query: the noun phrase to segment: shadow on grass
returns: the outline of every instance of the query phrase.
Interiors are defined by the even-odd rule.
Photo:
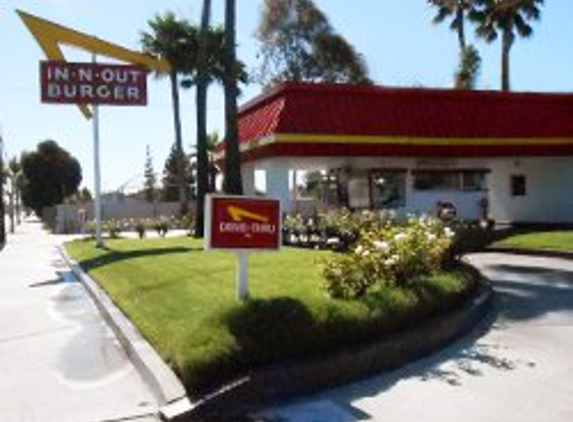
[[[204,251],[200,248],[184,247],[160,248],[144,249],[125,251],[119,251],[108,247],[104,248],[107,254],[90,259],[83,260],[78,262],[81,267],[85,270],[88,271],[121,261],[145,257],[157,257],[166,255],[183,254],[193,252]]]
[[[228,326],[231,333],[235,338],[241,349],[242,359],[247,366],[266,364],[286,359],[293,359],[300,356],[304,356],[313,342],[316,324],[312,314],[305,304],[295,299],[283,297],[285,298],[255,299],[248,302],[243,306],[231,310],[224,318],[224,323]]]

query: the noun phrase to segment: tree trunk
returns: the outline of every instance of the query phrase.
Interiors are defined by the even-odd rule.
[[[204,217],[205,197],[209,189],[209,163],[207,150],[208,146],[207,123],[207,94],[208,86],[207,63],[207,54],[209,30],[211,10],[211,0],[204,0],[203,5],[199,49],[197,63],[197,82],[196,101],[197,123],[197,184],[196,217],[196,226],[195,237],[203,237],[204,233]]]
[[[188,202],[186,185],[185,168],[183,148],[182,133],[180,111],[180,104],[178,80],[177,72],[173,69],[170,73],[170,77],[173,109],[175,136],[177,154],[177,174],[180,209],[181,216],[187,215]]]
[[[16,221],[19,226],[21,223],[21,196],[20,189],[16,189],[16,205],[15,203],[16,209]]]
[[[460,50],[460,54],[463,55],[465,51],[467,46],[465,36],[465,25],[464,8],[458,7],[456,14],[456,19],[458,23],[457,27],[458,39]]]
[[[9,202],[9,213],[10,229],[10,233],[13,234],[15,233],[15,193],[14,182],[12,178],[11,180],[11,188],[8,194]]]
[[[225,117],[226,127],[225,146],[224,169],[224,191],[229,194],[242,195],[243,193],[239,144],[238,117],[237,99],[238,95],[237,78],[236,53],[236,0],[226,0],[225,17],[224,75]]]
[[[515,37],[512,31],[504,31],[502,41],[502,64],[501,81],[501,85],[502,91],[510,91],[510,53]]]

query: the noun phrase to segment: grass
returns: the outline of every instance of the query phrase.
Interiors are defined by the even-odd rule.
[[[573,231],[547,231],[545,232],[538,232],[518,234],[508,237],[493,244],[494,247],[501,247],[534,250],[538,250],[542,249],[560,251],[573,251]]]
[[[106,250],[97,250],[92,241],[76,241],[67,245],[68,251],[104,288],[179,375],[192,393],[205,392],[249,370],[270,364],[315,356],[369,341],[386,333],[417,324],[435,314],[456,305],[460,298],[469,290],[470,278],[466,273],[458,272],[437,275],[428,280],[424,288],[385,288],[360,300],[345,301],[330,299],[321,288],[321,260],[329,256],[330,252],[287,248],[280,253],[258,254],[250,257],[250,280],[251,300],[242,304],[235,299],[235,258],[232,254],[202,251],[200,242],[189,238],[171,238],[147,240],[108,240]]]

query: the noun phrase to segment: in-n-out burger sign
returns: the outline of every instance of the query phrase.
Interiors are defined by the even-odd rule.
[[[42,102],[48,103],[71,104],[126,105],[147,105],[147,71],[142,67],[131,65],[119,65],[88,63],[73,63],[53,61],[43,61],[40,68],[41,82]]]
[[[280,202],[274,199],[219,196],[215,195],[209,197],[207,204],[207,213],[206,236],[208,249],[244,250],[278,250],[281,245],[281,224]]]

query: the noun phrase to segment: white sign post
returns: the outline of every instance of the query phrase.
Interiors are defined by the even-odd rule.
[[[94,208],[95,206],[94,214],[96,226],[96,247],[101,248],[104,246],[102,236],[102,214],[101,191],[101,178],[100,155],[100,144],[99,121],[99,107],[95,102],[92,107],[93,109],[92,123],[93,127],[94,162],[94,185],[95,195]],[[97,63],[97,58],[94,54],[92,60],[94,64]]]
[[[237,284],[237,298],[241,301],[246,301],[249,297],[248,269],[248,262],[249,254],[245,252],[238,252],[237,255],[238,261]]]

